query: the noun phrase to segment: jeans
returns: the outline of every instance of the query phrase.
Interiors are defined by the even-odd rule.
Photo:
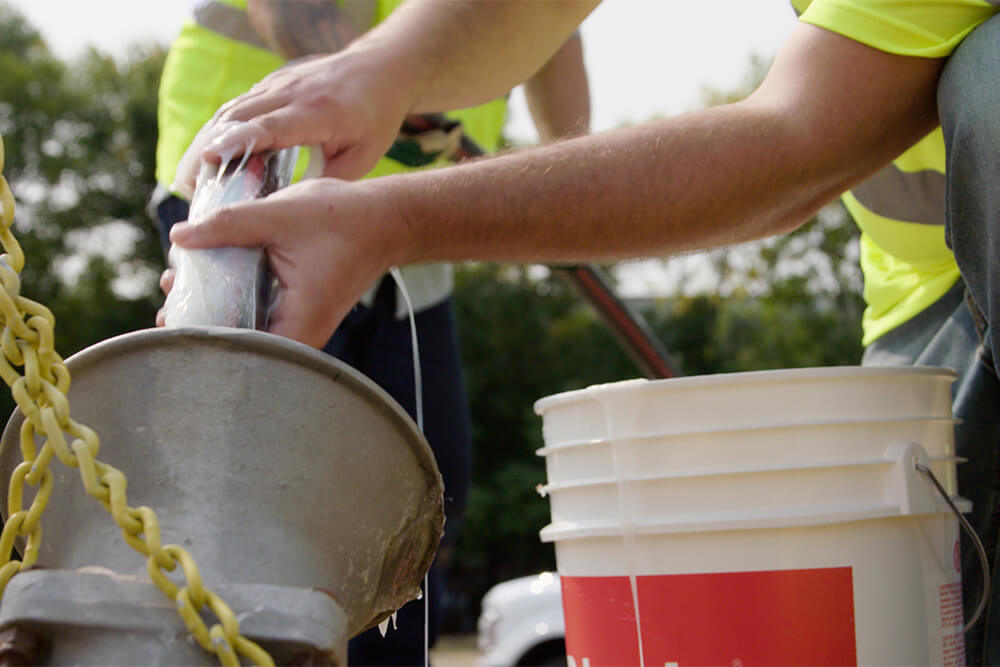
[[[1000,584],[998,538],[1000,511],[1000,389],[995,360],[1000,348],[1000,84],[997,66],[1000,61],[1000,14],[977,27],[954,52],[943,70],[938,89],[938,108],[947,150],[945,234],[963,276],[951,291],[918,316],[874,342],[865,353],[864,364],[893,365],[906,364],[948,366],[960,374],[953,388],[953,413],[959,421],[955,427],[956,453],[969,461],[958,466],[959,493],[974,503],[968,518],[985,545],[991,565],[993,594],[986,615],[966,637],[966,657],[969,665],[1000,664]],[[963,534],[962,551],[963,593],[966,619],[970,618],[982,595],[982,573],[973,549]]]
[[[435,454],[445,485],[445,534],[429,576],[430,596],[429,642],[432,646],[436,637],[440,604],[444,591],[443,578],[466,504],[470,466],[469,447],[470,429],[451,299],[416,314],[422,379],[424,432]],[[371,308],[357,306],[348,315],[324,348],[326,352],[361,370],[388,392],[413,416],[415,412],[412,352],[409,321],[395,319],[396,289],[391,277],[381,281]],[[408,602],[397,614],[397,628],[382,638],[377,629],[368,630],[350,641],[348,665],[422,665],[424,661],[424,600]]]
[[[970,664],[1000,664],[1000,585],[997,539],[997,449],[1000,444],[1000,393],[997,389],[997,356],[1000,352],[1000,177],[1000,82],[996,65],[1000,60],[1000,15],[995,15],[972,32],[957,49],[943,71],[938,92],[939,111],[947,149],[947,186],[946,237],[954,253],[970,298],[970,311],[983,342],[980,351],[980,364],[975,371],[983,375],[974,388],[970,387],[967,400],[981,403],[981,407],[959,416],[971,422],[964,429],[970,439],[968,467],[984,467],[977,475],[976,492],[988,503],[977,515],[990,515],[984,528],[993,570],[993,603],[981,629],[982,647],[978,654],[968,650]],[[969,641],[971,649],[978,649],[978,634],[973,634]]]
[[[973,509],[967,517],[984,543],[992,563],[996,563],[998,526],[997,513],[1000,495],[997,483],[1000,470],[1000,416],[1000,384],[991,366],[983,359],[980,328],[963,281],[959,281],[947,294],[917,316],[876,340],[867,348],[863,360],[863,365],[886,366],[916,365],[948,367],[958,371],[958,377],[952,388],[953,412],[957,420],[955,431],[956,454],[969,461],[956,467],[960,495],[972,501]],[[982,570],[974,548],[963,532],[961,538],[963,593],[965,618],[970,619],[982,597]],[[997,622],[996,614],[988,613],[966,637],[967,662],[971,665],[987,664],[982,656],[986,624]],[[993,566],[995,591],[999,583]],[[995,642],[997,633],[989,633]]]
[[[421,365],[424,433],[433,451],[444,481],[445,534],[429,576],[430,594],[427,599],[430,612],[428,627],[431,646],[436,638],[440,605],[444,592],[443,579],[465,508],[470,475],[470,423],[452,302],[448,299],[415,314]],[[416,420],[412,345],[409,321],[395,318],[397,292],[392,279],[386,276],[380,284],[371,307],[357,305],[347,316],[324,347],[324,351],[362,372],[388,393]],[[350,640],[348,648],[348,663],[353,666],[378,665],[422,665],[424,661],[424,600],[417,600],[404,605],[397,614],[397,630],[390,629],[384,639],[375,627]],[[188,203],[172,195],[155,206],[165,251],[169,246],[167,234],[173,223],[187,219]]]

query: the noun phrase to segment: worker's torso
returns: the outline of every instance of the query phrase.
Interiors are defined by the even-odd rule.
[[[864,340],[866,344],[906,321],[939,299],[960,277],[953,255],[945,243],[945,145],[939,127],[873,176],[843,195],[843,201],[861,229],[861,263],[865,278],[864,296],[868,306],[864,316]],[[950,2],[930,2],[890,0],[791,0],[794,8],[805,20],[888,52],[921,57],[946,57],[969,31],[999,9],[984,0],[954,0]]]

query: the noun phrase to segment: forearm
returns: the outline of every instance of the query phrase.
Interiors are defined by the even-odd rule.
[[[810,25],[800,24],[774,63],[763,85],[749,98],[741,102],[445,170],[398,178],[387,185],[399,199],[409,262],[451,259],[563,262],[670,254],[755,239],[791,230],[826,203],[896,157],[937,125],[936,92],[942,61],[890,55]]]
[[[825,204],[904,150],[906,141],[876,150],[859,160],[846,144],[840,154],[820,154],[810,147],[823,128],[791,123],[781,112],[750,101],[481,161],[457,168],[398,178],[386,185],[398,206],[402,232],[409,241],[402,245],[401,263],[469,259],[516,262],[566,263],[668,255],[757,239],[793,230]],[[914,138],[933,128],[933,121],[913,128]]]
[[[411,236],[404,263],[473,259],[496,261],[560,263],[666,255],[754,239],[788,230],[836,192],[797,188],[778,206],[765,194],[786,186],[789,176],[771,147],[782,145],[782,124],[764,113],[752,114],[733,106],[577,139],[449,169],[394,179],[390,198],[399,202],[400,215]],[[762,164],[760,158],[767,156],[774,162]]]
[[[535,0],[531,2],[512,2],[505,0],[409,0],[384,21],[354,43],[350,50],[371,59],[392,84],[405,89],[412,104],[411,113],[432,112],[471,106],[503,95],[536,72],[559,48],[600,0]]]
[[[557,139],[586,133],[590,127],[590,96],[586,70],[584,66],[582,40],[576,32],[538,72],[524,83],[525,98],[535,126],[543,143]]]

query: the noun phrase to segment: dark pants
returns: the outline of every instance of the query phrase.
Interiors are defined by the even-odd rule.
[[[953,413],[957,420],[955,431],[956,454],[969,460],[957,466],[957,481],[960,495],[972,501],[973,507],[968,519],[982,539],[993,561],[997,552],[997,534],[998,474],[1000,467],[1000,384],[992,368],[982,358],[982,329],[976,325],[976,318],[963,282],[959,281],[947,294],[917,316],[873,342],[866,350],[863,363],[867,365],[909,365],[949,367],[959,372],[952,389]],[[962,534],[962,575],[965,618],[969,620],[982,597],[982,569],[973,546]],[[983,664],[982,649],[989,614],[966,636],[967,660],[969,665]]]
[[[956,419],[956,454],[969,460],[958,467],[959,493],[974,503],[968,518],[985,544],[992,569],[992,593],[987,614],[966,637],[967,662],[971,665],[1000,664],[1000,547],[1000,388],[995,361],[1000,350],[1000,67],[1000,16],[994,16],[974,30],[955,51],[944,69],[938,89],[939,112],[947,150],[946,237],[963,276],[951,292],[921,314],[874,342],[865,353],[865,364],[908,364],[949,366],[960,374],[953,388],[953,409]],[[963,534],[962,551],[963,594],[967,620],[982,597],[982,570],[973,550]]]
[[[429,638],[432,646],[437,633],[437,622],[444,590],[443,576],[465,508],[470,474],[470,424],[452,303],[449,299],[416,314],[422,381],[424,433],[435,455],[445,486],[445,536],[429,576],[430,594],[427,600],[430,609]],[[391,278],[386,276],[380,284],[371,307],[357,305],[347,316],[324,347],[324,351],[362,372],[387,392],[415,419],[415,394],[412,345],[409,321],[395,318],[397,291]],[[368,665],[419,665],[424,663],[424,600],[409,602],[397,614],[397,629],[390,628],[384,639],[376,628],[353,638],[349,644],[349,664],[356,667]],[[175,196],[158,204],[157,211],[162,242],[168,247],[167,232],[174,223],[188,218],[188,204]]]
[[[971,415],[958,414],[970,423],[963,427],[970,439],[968,454],[959,450],[957,454],[971,458],[966,467],[976,468],[977,485],[962,493],[981,497],[981,510],[972,512],[974,518],[983,518],[978,526],[987,543],[993,572],[991,605],[980,630],[968,636],[968,664],[1000,664],[1000,554],[998,530],[1000,523],[1000,393],[996,361],[1000,352],[1000,68],[1000,15],[995,15],[975,29],[954,52],[943,72],[938,92],[938,106],[947,149],[947,186],[946,235],[956,257],[969,296],[975,327],[981,338],[980,359],[975,373],[983,375],[974,389],[970,386],[964,400],[982,403]]]

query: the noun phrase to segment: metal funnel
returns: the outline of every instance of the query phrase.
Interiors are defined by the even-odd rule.
[[[73,418],[94,428],[101,437],[100,459],[122,469],[129,481],[129,504],[151,506],[159,515],[164,543],[181,543],[193,553],[208,587],[218,583],[257,583],[322,589],[332,595],[347,615],[349,637],[375,624],[418,594],[420,581],[429,567],[443,531],[442,481],[429,446],[401,407],[363,375],[325,354],[289,340],[256,331],[218,328],[144,330],[104,341],[67,360],[73,379],[70,395]],[[146,560],[126,545],[110,516],[84,490],[77,471],[52,460],[56,486],[43,520],[45,530],[39,566],[68,569],[97,565],[125,574],[143,574]],[[7,424],[0,449],[0,473],[6,481],[20,459],[18,432],[24,417],[18,409]]]

